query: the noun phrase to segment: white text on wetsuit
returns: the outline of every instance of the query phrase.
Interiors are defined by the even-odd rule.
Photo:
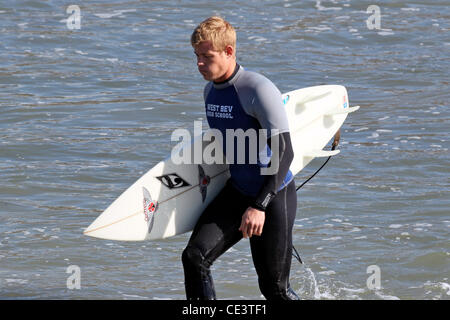
[[[222,118],[233,119],[232,111],[233,107],[234,106],[223,105],[207,104],[207,108],[206,112],[208,117]]]

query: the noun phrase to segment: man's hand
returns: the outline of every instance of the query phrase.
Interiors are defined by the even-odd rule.
[[[265,217],[265,212],[251,207],[248,207],[244,214],[243,213],[241,225],[239,229],[243,234],[243,238],[249,238],[255,235],[259,236],[262,234]]]

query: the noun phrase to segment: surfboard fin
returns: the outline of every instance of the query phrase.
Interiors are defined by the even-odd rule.
[[[310,151],[305,153],[304,156],[309,157],[327,157],[336,155],[341,151],[339,150],[334,150],[330,151],[324,150],[312,150]]]
[[[359,106],[353,106],[355,107],[351,107],[344,109],[332,110],[328,112],[325,113],[325,116],[330,116],[334,115],[343,114],[351,113],[356,111],[361,107]]]

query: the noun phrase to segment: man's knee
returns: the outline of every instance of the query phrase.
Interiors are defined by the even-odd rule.
[[[205,259],[201,251],[197,247],[188,245],[185,249],[182,254],[182,262],[184,267],[190,267],[199,268],[206,265]]]

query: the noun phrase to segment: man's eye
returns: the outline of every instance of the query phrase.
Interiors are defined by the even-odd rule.
[[[209,59],[213,58],[213,55],[198,54],[196,52],[195,55],[197,58],[201,57]]]

